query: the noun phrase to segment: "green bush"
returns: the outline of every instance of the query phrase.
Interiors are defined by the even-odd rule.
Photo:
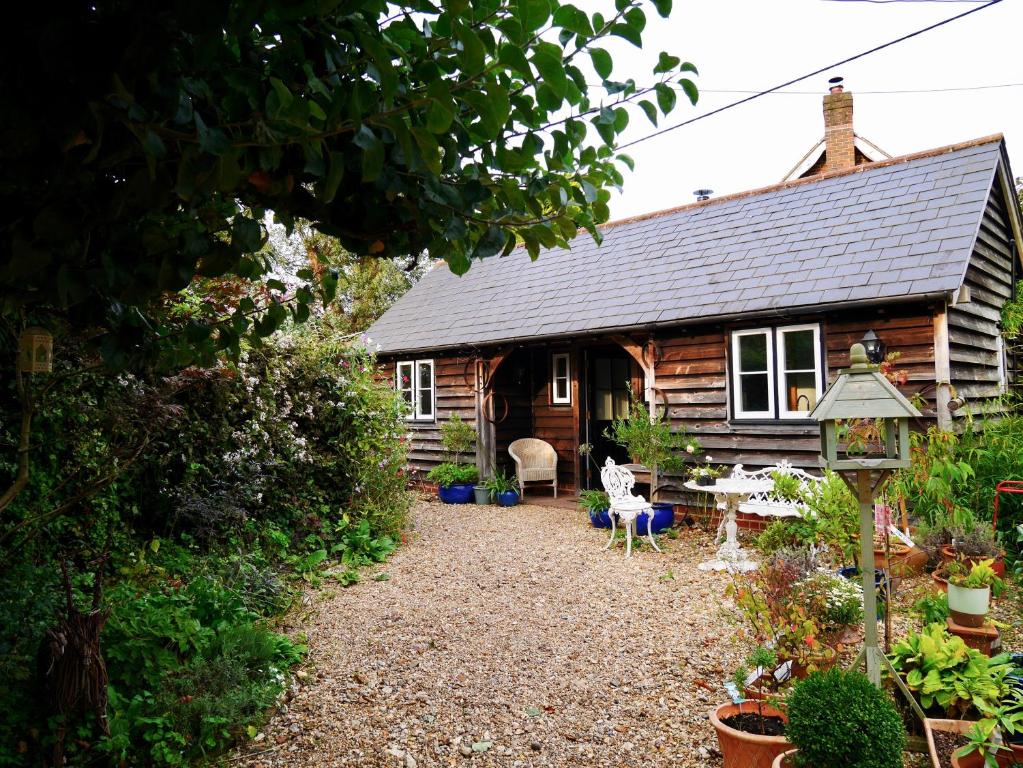
[[[478,472],[476,467],[471,465],[448,463],[447,462],[438,465],[429,471],[426,479],[443,487],[460,484],[475,484],[478,480]]]
[[[788,700],[787,738],[798,750],[793,760],[797,768],[903,768],[902,753],[906,739],[901,719],[890,697],[874,686],[862,673],[832,669],[824,673],[814,672],[796,684]]]

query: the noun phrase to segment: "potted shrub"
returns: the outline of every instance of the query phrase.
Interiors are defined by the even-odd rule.
[[[775,683],[773,672],[778,663],[775,652],[760,646],[745,661],[754,668],[752,673],[745,665],[736,670],[733,679],[740,701],[723,704],[711,711],[709,717],[717,735],[725,768],[769,768],[775,757],[790,747],[784,735],[786,716],[782,711],[766,702],[767,692]],[[740,699],[747,692],[753,693],[752,701]]]
[[[468,503],[473,499],[474,487],[478,480],[478,474],[476,466],[446,462],[431,469],[426,478],[437,485],[439,498],[442,502],[450,504],[463,504]]]
[[[1017,765],[1023,757],[1023,749],[1013,742],[1023,728],[1023,703],[1017,691],[1013,690],[1005,703],[988,712],[987,716],[978,721],[927,718],[924,723],[929,755],[934,768],[941,768],[950,764],[955,768],[994,768],[1001,766]]]
[[[902,752],[907,741],[901,718],[890,698],[859,672],[832,669],[825,672],[817,672],[796,683],[787,701],[788,722],[784,732],[796,751],[778,757],[773,766],[796,768],[903,768]]]
[[[713,486],[716,480],[725,470],[721,467],[715,467],[710,464],[713,460],[712,456],[707,455],[703,457],[703,464],[696,465],[689,470],[689,478],[700,486]]]
[[[941,556],[943,561],[962,560],[972,564],[987,559],[992,560],[992,568],[999,577],[1005,574],[1004,551],[997,544],[993,530],[985,524],[979,523],[969,528],[955,528],[949,531],[950,543],[941,547]]]
[[[654,508],[652,529],[655,533],[670,527],[674,521],[673,504],[658,501],[660,486],[658,480],[660,473],[677,473],[683,470],[686,456],[701,450],[696,440],[688,436],[683,429],[673,430],[670,421],[665,417],[655,417],[643,402],[633,397],[630,390],[630,407],[627,416],[615,420],[605,432],[605,436],[625,448],[630,456],[650,471],[650,501]],[[636,530],[640,533],[646,533],[648,529],[647,514],[643,513],[636,520]]]
[[[491,493],[484,482],[474,486],[473,490],[474,494],[474,500],[477,505],[489,505],[491,502]]]
[[[437,485],[439,498],[445,503],[467,504],[474,498],[474,486],[479,481],[476,465],[464,464],[460,461],[462,454],[467,453],[473,448],[475,440],[475,431],[471,425],[463,421],[457,413],[453,413],[441,427],[441,441],[448,455],[449,460],[432,469],[427,475],[427,479]]]
[[[954,561],[948,565],[948,603],[950,613],[954,621],[963,626],[974,627],[982,626],[989,609],[992,590],[999,594],[1004,584],[992,568],[993,560],[987,559],[968,566],[965,561]]]
[[[594,527],[603,528],[611,528],[611,522],[609,514],[610,499],[605,491],[592,489],[581,492],[579,496],[579,506],[588,512],[591,523]]]
[[[516,505],[519,500],[519,495],[517,489],[517,485],[514,478],[509,478],[502,472],[497,472],[493,477],[487,480],[484,484],[493,499],[501,506],[508,507]]]

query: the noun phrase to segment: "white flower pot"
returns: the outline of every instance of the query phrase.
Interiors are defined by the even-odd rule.
[[[962,626],[977,627],[982,626],[989,609],[990,597],[990,588],[967,588],[948,583],[948,599],[949,609],[954,621]]]

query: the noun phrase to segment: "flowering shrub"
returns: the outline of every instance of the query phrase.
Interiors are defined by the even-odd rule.
[[[856,623],[862,619],[863,603],[862,587],[856,582],[824,571],[819,571],[807,577],[797,584],[796,591],[798,598],[807,608],[811,616],[826,630],[839,630]]]

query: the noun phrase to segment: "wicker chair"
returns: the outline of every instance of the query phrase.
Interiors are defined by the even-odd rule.
[[[542,440],[534,438],[523,438],[513,441],[509,446],[508,451],[515,463],[521,496],[525,494],[525,482],[542,481],[549,481],[553,490],[554,498],[557,498],[557,454],[554,448],[548,443]]]

